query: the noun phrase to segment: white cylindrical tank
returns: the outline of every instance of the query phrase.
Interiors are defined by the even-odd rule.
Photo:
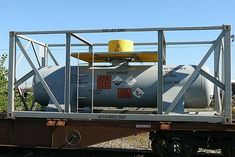
[[[123,65],[115,69],[107,67],[98,68],[94,70],[94,106],[105,107],[116,107],[120,108],[125,107],[156,107],[157,99],[157,65],[145,66],[137,66]],[[91,69],[87,66],[79,66],[79,70],[77,66],[71,66],[71,105],[75,107],[78,102],[79,107],[86,107],[91,105],[92,87],[91,88],[92,82]],[[205,108],[210,104],[213,91],[212,83],[202,76],[199,75],[185,93],[183,97],[185,107],[190,108]],[[185,65],[174,66],[166,65],[163,66],[164,78],[164,97],[170,98],[177,94],[179,88],[183,86],[194,70],[195,66]],[[64,104],[64,93],[65,67],[57,66],[52,66],[48,67],[45,67],[39,70],[40,73],[43,77],[60,104]],[[42,86],[36,75],[33,80],[33,91],[35,100],[42,105],[47,105],[51,103],[48,95]],[[208,72],[208,68],[204,67],[202,69]]]

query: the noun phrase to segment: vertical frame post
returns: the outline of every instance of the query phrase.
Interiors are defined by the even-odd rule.
[[[48,52],[47,47],[49,46],[45,45],[44,48],[44,57],[42,57],[42,65],[41,63],[42,67],[48,66]]]
[[[94,55],[93,46],[91,45],[89,45],[89,52],[92,53],[92,66],[91,64],[92,68],[92,83],[91,87],[92,91],[91,96],[91,102],[92,100],[91,105],[91,113],[93,113],[94,99],[94,81],[95,75],[94,77],[95,73],[94,68],[94,64],[95,60],[94,59]]]
[[[221,65],[220,63],[220,73],[219,78],[220,76],[220,80],[223,84],[225,83],[224,76],[224,69],[225,65],[223,64],[225,64],[224,57],[224,39],[223,37],[221,44],[222,48],[221,46],[221,51],[220,55],[221,53],[220,61]],[[224,114],[225,107],[224,103],[225,105],[224,98],[224,92],[226,91],[222,90],[221,91],[221,96],[222,110],[223,116]]]
[[[16,59],[16,36],[15,32],[10,32],[9,35],[10,36],[9,43],[10,41],[9,48],[9,61],[8,78],[8,116],[10,117],[14,116],[12,114],[14,111],[14,97],[15,95],[14,86],[16,71],[15,61]]]
[[[220,69],[219,71],[220,66],[219,68],[220,62],[220,56],[221,52],[220,54],[221,48],[221,42],[219,42],[214,49],[214,78],[218,79],[219,81],[220,75]],[[215,102],[214,108],[216,112],[220,114],[222,113],[222,109],[220,95],[220,91],[221,91],[214,83],[214,104]]]
[[[77,87],[75,88],[77,88],[77,92],[76,107],[76,111],[78,114],[79,110],[79,105],[80,91],[80,61],[79,54],[78,52],[77,59],[77,66],[78,64],[77,69],[77,85],[76,83]]]
[[[163,97],[162,92],[163,94],[163,58],[164,42],[164,37],[163,30],[159,30],[158,33],[158,73],[157,90],[157,112],[158,114],[162,114],[163,110],[163,105],[162,101]]]
[[[71,73],[70,61],[71,45],[71,35],[70,33],[66,33],[66,58],[65,73],[65,85],[64,96],[65,112],[71,113],[70,112],[70,71]]]
[[[224,81],[225,85],[224,100],[225,114],[226,122],[232,122],[232,112],[231,95],[231,31],[231,26],[229,25],[225,25],[224,28],[225,33],[224,38],[224,70],[223,68],[224,74]]]

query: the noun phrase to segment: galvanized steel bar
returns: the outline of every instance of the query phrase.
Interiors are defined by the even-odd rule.
[[[204,115],[196,114],[173,114],[169,115],[145,114],[128,114],[102,113],[92,113],[94,114],[88,113],[78,113],[80,114],[74,113],[68,113],[48,112],[39,112],[37,111],[33,112],[15,111],[14,114],[17,117],[28,117],[43,118],[64,119],[70,119],[91,120],[102,120],[109,121],[113,120],[118,121],[140,121],[144,122],[148,121],[157,122],[161,121],[176,122],[197,122],[218,123],[222,123],[223,121],[223,116],[220,116],[214,115],[214,112],[209,112],[202,114]]]
[[[47,45],[47,49],[48,53],[52,60],[54,62],[56,66],[59,66],[59,63],[58,62],[50,50],[48,46]]]
[[[164,52],[162,54],[163,62],[162,62],[164,66],[166,63],[166,54],[167,56],[166,51],[166,43],[164,33],[163,36],[163,48],[162,52]]]
[[[224,71],[225,67],[224,52],[224,39],[221,45],[222,46],[221,55],[221,74],[220,72],[221,76],[220,74],[221,82],[224,83],[225,83],[225,79],[223,78],[225,78],[224,74],[225,76],[224,72],[225,74],[225,69]],[[222,90],[221,93],[222,91],[221,95],[222,103],[223,108],[222,109],[224,114],[224,108],[225,110],[224,103],[224,92],[226,92]]]
[[[221,43],[220,41],[216,47],[215,46],[214,53],[214,76],[219,82],[220,80],[220,55],[221,47]],[[220,92],[221,90],[217,87],[219,86],[214,85],[214,110],[221,115],[222,111],[222,107],[221,103]]]
[[[158,31],[158,51],[157,55],[158,59],[157,57],[158,63],[158,70],[157,75],[158,73],[157,89],[157,112],[158,114],[162,114],[163,110],[163,105],[162,101],[163,95],[163,53],[164,41],[164,37],[163,30],[159,30],[161,31]]]
[[[29,56],[25,50],[23,46],[18,38],[16,38],[16,42],[19,47],[24,55],[26,59],[32,68],[36,75],[40,81],[42,85],[51,99],[52,101],[55,105],[59,112],[62,112],[63,111],[56,99],[50,89],[45,81],[37,69],[34,65],[32,61]]]
[[[81,41],[87,45],[92,46],[90,45],[94,45],[85,39],[73,33],[71,33],[72,36]]]
[[[18,58],[17,57],[16,63],[16,67],[18,65],[22,57],[23,57],[23,53],[22,52]],[[26,51],[31,43],[31,41],[28,41],[27,46],[26,44],[25,49]]]
[[[231,26],[229,25],[225,25],[227,26],[224,26],[225,35],[224,36],[224,60],[225,62],[224,67],[223,71],[224,70],[225,91],[224,95],[225,94],[224,98],[225,102],[225,121],[226,123],[230,122],[231,124],[232,120],[232,110],[231,95],[232,97],[231,88],[231,30]]]
[[[199,72],[199,73],[210,81],[215,85],[222,89],[223,91],[225,89],[225,85],[219,81],[214,77],[209,74],[205,71],[201,69]]]
[[[42,67],[44,67],[48,66],[48,55],[47,46],[48,45],[44,46],[44,51],[43,52],[44,54],[42,58],[42,63],[41,61],[42,65],[41,63]]]
[[[16,87],[17,87],[33,76],[35,75],[35,72],[32,70],[29,72],[18,80],[17,79],[14,85]]]
[[[31,43],[33,50],[34,53],[38,64],[39,66],[40,68],[41,66],[41,64],[38,57],[37,52],[35,48],[34,44],[31,40]]]
[[[17,35],[17,37],[18,37],[25,40],[32,42],[44,47],[45,46],[47,45],[44,43],[30,38],[22,35]]]
[[[64,100],[65,108],[65,112],[70,113],[71,108],[70,103],[70,77],[71,69],[70,64],[71,42],[71,35],[72,34],[68,33],[66,35],[66,55],[65,72],[65,85],[64,90],[65,88],[64,95]]]
[[[185,41],[180,41],[178,42],[166,42],[166,45],[204,45],[213,44],[214,41],[187,41],[189,42]]]
[[[15,74],[15,68],[16,48],[16,39],[15,32],[10,32],[9,35],[9,58],[8,75],[8,108],[7,113],[8,111],[8,116],[10,117],[14,116],[12,114],[14,111],[14,98],[15,94],[14,90]]]
[[[80,59],[79,54],[78,52],[77,57],[77,80],[76,84],[77,82],[76,86],[77,85],[76,89],[77,87],[77,91],[76,106],[76,112],[78,113],[79,104],[80,92],[80,61],[79,57]]]
[[[38,34],[58,34],[75,33],[107,33],[124,32],[146,32],[153,31],[151,32],[160,31],[184,31],[201,30],[219,30],[223,29],[223,26],[207,26],[203,27],[162,27],[144,28],[123,28],[105,29],[100,29],[82,30],[70,30],[52,31],[29,31],[17,32],[15,33],[21,35],[25,35],[29,34],[31,35]]]
[[[198,75],[202,67],[209,57],[213,51],[215,46],[220,42],[224,35],[224,31],[222,31],[219,36],[214,43],[210,48],[206,54],[200,62],[193,73],[191,75],[183,87],[177,95],[170,106],[168,108],[165,113],[167,114],[172,111],[185,92]]]
[[[91,44],[89,47],[89,52],[92,53],[92,70],[91,68],[92,74],[92,79],[91,90],[92,88],[91,95],[91,102],[92,100],[91,105],[91,113],[93,113],[94,101],[94,91],[95,87],[94,89],[95,77],[95,73],[94,69],[95,71],[94,64],[95,60],[93,47]]]
[[[183,42],[166,42],[166,45],[202,45],[213,44],[214,41],[193,41],[185,42],[181,41]],[[159,44],[156,42],[137,42],[133,44],[136,46],[155,46]],[[66,46],[66,44],[48,44],[49,47],[62,47]],[[93,46],[108,46],[108,43],[93,43]],[[87,46],[87,44],[71,44],[72,47],[77,46]]]

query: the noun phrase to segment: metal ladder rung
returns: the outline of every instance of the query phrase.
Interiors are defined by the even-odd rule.
[[[88,74],[77,74],[77,76],[88,76]]]
[[[77,99],[87,99],[91,97],[89,97],[77,97]]]
[[[80,85],[76,87],[80,88],[84,88],[89,86],[86,85]]]

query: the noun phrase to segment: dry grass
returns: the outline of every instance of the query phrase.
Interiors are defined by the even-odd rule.
[[[118,139],[105,142],[91,146],[92,147],[113,148],[130,149],[146,150],[150,150],[151,149],[150,144],[149,137],[149,133],[142,133],[144,134],[135,135],[123,138]]]
[[[105,142],[91,146],[92,147],[110,148],[114,148],[129,149],[146,150],[151,150],[150,141],[148,140],[149,136],[149,134],[148,133],[145,133],[137,135],[118,139]],[[213,150],[201,148],[197,151],[199,152],[206,153],[221,154],[221,150],[219,149]]]

